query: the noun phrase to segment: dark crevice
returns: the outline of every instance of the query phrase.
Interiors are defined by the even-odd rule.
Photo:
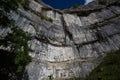
[[[113,10],[111,8],[107,7],[108,11],[109,10],[114,14],[118,16],[120,15],[120,14],[118,14]]]
[[[73,49],[74,53],[76,53],[76,50],[79,56],[79,50],[77,46],[75,44],[72,33],[71,33],[67,27],[68,27],[65,22],[63,15],[62,16],[62,20],[63,26],[65,37],[65,42],[66,44],[66,39],[67,35],[68,37],[71,42],[69,42],[73,45],[71,45]],[[77,56],[77,55],[76,54],[76,56]]]
[[[74,41],[73,36],[71,32],[69,32],[68,28],[66,27],[68,27],[65,22],[63,15],[62,14],[62,19],[61,17],[63,26],[65,37],[66,39],[67,35],[71,41],[72,40],[74,44]],[[65,42],[66,44],[66,40],[65,38]]]
[[[66,44],[66,37],[67,37],[66,33],[65,29],[66,31],[66,23],[65,23],[63,15],[61,17],[61,21],[63,26],[65,37],[64,41]]]
[[[97,22],[93,24],[89,25],[90,27],[91,25],[90,29],[94,29],[100,27],[104,27],[104,25],[108,25],[106,24],[111,23],[109,22],[115,19],[120,17],[120,14],[119,14],[117,15],[116,15],[107,19],[103,20],[104,21]]]
[[[66,40],[67,35],[69,38],[70,40],[70,38],[67,32],[68,32],[67,29],[67,27],[63,16],[62,14],[61,18],[64,31],[65,37],[64,41],[66,44],[67,41]]]
[[[72,34],[66,29],[65,31],[68,36],[70,39],[71,40],[74,42]]]
[[[84,45],[94,44],[95,43],[99,41],[100,40],[95,40],[93,41],[92,41],[84,43],[79,44],[75,44],[77,47],[78,48],[83,46]]]
[[[100,41],[104,41],[105,39],[102,35],[98,29],[95,34],[96,34],[97,39]]]
[[[91,13],[95,12],[99,12],[103,9],[97,9],[95,10],[90,10],[86,11],[82,10],[84,11],[78,11],[80,10],[76,11],[71,12],[73,11],[69,12],[67,13],[74,14],[74,13],[77,14],[79,16],[83,16],[81,17],[87,16]]]
[[[77,49],[79,50],[79,47],[82,47],[84,45],[95,44],[93,43],[100,42],[104,42],[108,41],[108,38],[111,38],[116,35],[120,35],[120,32],[112,35],[108,35],[110,36],[106,35],[109,37],[103,37],[99,30],[98,30],[96,34],[97,40],[87,42],[79,44],[75,44]]]
[[[51,43],[48,39],[47,37],[43,37],[43,36],[39,38],[40,37],[35,36],[35,37],[32,38],[35,39],[43,43],[52,45],[56,47],[67,47],[69,46],[61,43],[61,45]]]

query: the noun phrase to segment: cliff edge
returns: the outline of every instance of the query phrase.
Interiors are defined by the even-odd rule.
[[[107,2],[102,3],[98,2],[103,0],[101,0],[92,2],[87,5],[83,6],[79,6],[76,8],[72,8],[61,10],[57,10],[45,4],[40,0],[31,0],[29,5],[25,8],[21,7],[15,12],[11,10],[11,18],[15,20],[16,25],[20,25],[18,26],[33,37],[32,38],[28,43],[31,48],[34,51],[29,53],[29,54],[32,58],[32,62],[28,65],[26,66],[26,70],[28,74],[29,80],[49,80],[51,77],[57,80],[69,79],[75,77],[85,77],[97,66],[98,66],[103,59],[107,54],[108,53],[119,50],[120,46],[120,1],[118,0],[107,0]],[[0,35],[1,37],[7,30],[8,29],[4,30],[1,30]]]

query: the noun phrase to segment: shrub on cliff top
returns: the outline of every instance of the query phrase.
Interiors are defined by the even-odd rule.
[[[45,16],[43,16],[42,14],[41,19],[47,20],[45,21],[53,22],[53,19],[49,17]]]

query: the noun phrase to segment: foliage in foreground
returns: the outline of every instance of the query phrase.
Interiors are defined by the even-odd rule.
[[[12,19],[11,21],[8,17],[9,15],[8,12],[9,14],[11,10],[15,10],[20,6],[18,5],[23,5],[24,6],[28,5],[29,1],[30,0],[0,0],[0,28],[1,26],[4,27],[9,27],[14,24],[13,21]]]
[[[89,75],[86,80],[120,80],[120,51],[117,51],[109,54],[105,57],[103,62]]]
[[[90,75],[86,77],[88,78],[85,79],[74,79],[77,80],[120,80],[120,51],[116,51],[116,52],[109,53],[104,59],[102,63],[92,71]]]
[[[28,45],[27,43],[29,39],[30,41],[30,36],[28,35],[23,31],[21,31],[23,30],[16,27],[14,28],[12,28],[12,30],[13,32],[8,34],[2,41],[3,46],[6,47],[10,46],[11,50],[9,51],[14,54],[14,63],[18,66],[17,71],[18,72],[22,72],[23,70],[23,66],[27,65],[31,60],[30,56],[28,54],[29,50],[30,52],[31,50]]]
[[[11,10],[15,11],[20,6],[18,5],[26,6],[29,2],[29,0],[0,0],[0,28],[10,28],[12,32],[13,33],[8,33],[8,35],[4,37],[0,36],[0,47],[3,46],[4,46],[4,48],[0,48],[0,80],[21,80],[21,77],[24,70],[25,66],[26,65],[31,61],[31,57],[28,54],[29,51],[31,51],[30,48],[29,48],[27,43],[30,38],[30,36],[21,29],[15,26],[14,22],[15,21],[9,18],[9,14]],[[9,46],[9,49],[4,49],[7,48],[8,48]]]

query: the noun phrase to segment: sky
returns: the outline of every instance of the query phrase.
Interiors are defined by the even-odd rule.
[[[82,5],[87,4],[92,1],[94,0],[43,0],[43,2],[53,7],[53,8],[60,9],[72,7],[73,5],[78,4]]]
[[[85,5],[89,3],[90,2],[95,1],[93,0],[85,0]]]

